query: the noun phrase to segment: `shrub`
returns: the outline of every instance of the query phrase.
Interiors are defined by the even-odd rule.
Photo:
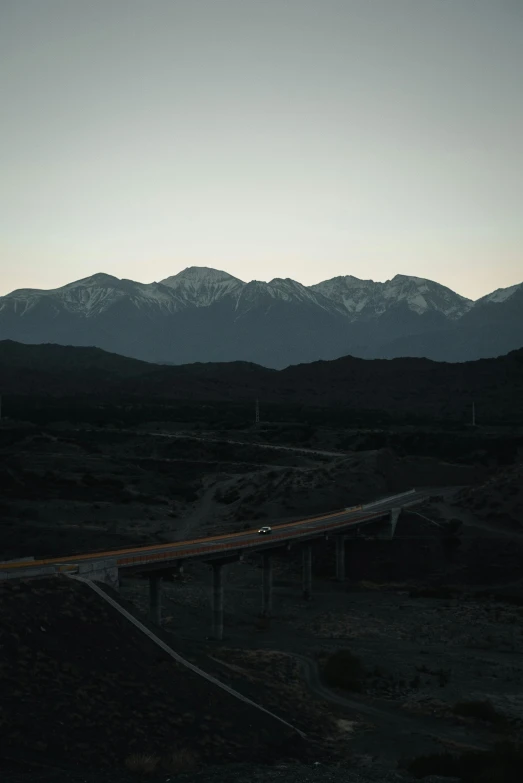
[[[454,705],[453,710],[454,714],[465,717],[469,717],[481,720],[495,724],[501,727],[507,725],[507,719],[503,715],[499,713],[491,702],[487,700],[469,701],[459,702]]]
[[[271,618],[267,616],[262,616],[256,619],[256,626],[257,630],[262,631],[266,631],[270,630],[271,624]]]
[[[150,754],[140,753],[135,753],[125,758],[125,767],[131,772],[138,775],[153,775],[158,769],[160,761],[158,757]]]
[[[523,766],[523,746],[508,742],[495,744],[492,749],[487,751],[470,751],[460,755],[455,755],[450,753],[432,754],[417,757],[405,765],[407,769],[414,777],[421,778],[438,775],[444,777],[458,777],[462,783],[520,783]]]
[[[240,496],[238,492],[235,488],[230,488],[226,490],[217,489],[214,495],[215,500],[222,503],[227,504],[231,504],[239,500]]]
[[[451,669],[445,669],[441,668],[435,672],[436,676],[437,676],[440,687],[444,687],[450,682],[451,676]]]
[[[456,597],[457,593],[456,587],[440,586],[412,589],[409,595],[414,598],[428,598],[448,600]]]
[[[329,656],[323,667],[323,674],[327,683],[332,686],[338,687],[355,692],[362,692],[365,687],[365,669],[360,659],[348,650],[340,650]]]
[[[178,748],[165,758],[162,765],[167,772],[174,774],[179,774],[193,771],[198,765],[198,760],[194,753],[189,748]]]

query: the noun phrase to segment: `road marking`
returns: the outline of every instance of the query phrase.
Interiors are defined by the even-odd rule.
[[[179,663],[241,701],[267,714],[297,733],[304,739],[307,735],[299,729],[265,708],[226,685],[214,677],[188,661],[178,654],[135,617],[110,596],[106,593],[95,583],[83,577],[70,575],[68,578],[81,582],[87,585],[114,608],[137,628],[148,637],[172,658]]]

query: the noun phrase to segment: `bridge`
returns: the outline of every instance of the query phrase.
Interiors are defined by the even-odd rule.
[[[213,571],[212,608],[213,619],[212,636],[217,639],[223,639],[223,614],[224,600],[223,567],[243,559],[247,552],[261,553],[263,562],[262,597],[262,615],[269,616],[272,609],[272,555],[276,552],[288,551],[294,546],[302,549],[303,575],[303,597],[309,599],[312,593],[312,543],[319,538],[334,539],[336,550],[336,577],[339,582],[345,580],[345,535],[379,519],[388,518],[389,524],[387,537],[393,538],[398,518],[402,509],[422,503],[430,497],[445,494],[448,488],[411,489],[413,490],[364,504],[272,527],[272,533],[260,535],[257,528],[240,532],[185,541],[38,560],[27,559],[0,564],[0,580],[33,578],[62,574],[107,583],[118,590],[120,573],[147,573],[149,577],[150,618],[159,625],[161,621],[161,573],[181,571],[185,562],[201,560],[209,564]]]

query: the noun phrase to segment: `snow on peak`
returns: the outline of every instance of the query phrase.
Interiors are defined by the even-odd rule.
[[[503,302],[511,298],[518,290],[523,289],[523,282],[506,288],[500,288],[485,296],[478,300],[478,302],[482,302],[499,303]]]
[[[228,281],[243,282],[224,271],[208,267],[190,266],[175,275],[170,276],[161,281],[162,284],[175,287],[181,284],[186,284],[199,285],[211,283],[222,283]]]
[[[96,273],[92,275],[65,285],[59,289],[54,289],[57,290],[70,289],[80,287],[102,286],[107,287],[111,286],[116,287],[121,283],[120,279],[105,273]]]
[[[367,317],[379,316],[392,306],[402,302],[411,310],[419,314],[431,311],[438,311],[449,317],[458,317],[470,307],[472,303],[447,288],[427,279],[399,274],[384,283],[358,279],[352,276],[340,276],[310,287],[338,303],[353,320],[363,315]]]
[[[174,290],[179,298],[187,305],[191,304],[198,307],[208,306],[245,285],[242,281],[223,271],[205,267],[192,266],[187,268],[179,273],[162,280],[161,284]]]
[[[288,299],[297,297],[302,298],[310,298],[311,295],[305,286],[289,278],[273,278],[267,285],[274,295],[279,298]]]
[[[240,313],[261,307],[268,311],[279,303],[299,303],[319,307],[330,312],[342,314],[350,320],[371,320],[400,305],[418,314],[439,313],[451,319],[458,319],[473,306],[480,303],[501,303],[510,299],[518,292],[523,292],[523,283],[494,291],[481,299],[476,303],[433,281],[416,276],[399,274],[384,282],[376,282],[370,279],[360,279],[351,275],[338,276],[311,286],[305,286],[291,278],[273,278],[270,282],[254,281],[246,283],[222,270],[206,267],[192,266],[161,281],[147,284],[119,278],[100,272],[52,290],[20,289],[0,298],[4,307],[8,306],[21,316],[43,302],[57,312],[66,311],[88,318],[101,314],[117,303],[125,303],[151,312],[162,311],[172,313],[192,307],[207,307],[221,300],[232,302],[236,312]]]
[[[50,301],[57,311],[62,310],[89,318],[100,314],[109,309],[117,302],[128,299],[136,308],[151,307],[172,312],[179,308],[180,304],[172,291],[158,283],[145,284],[126,279],[122,279],[103,273],[97,273],[90,276],[67,284],[59,288],[47,290],[30,289],[13,292],[7,296],[15,300],[15,309],[19,312],[27,312],[43,300]]]
[[[390,283],[396,281],[400,282],[405,281],[410,281],[414,283],[425,284],[433,281],[428,281],[427,279],[414,276],[410,275],[396,274]]]
[[[376,287],[380,285],[372,280],[368,280],[360,279],[351,275],[340,276],[321,282],[310,287],[312,291],[325,297],[337,305],[344,314],[350,316],[353,321],[367,308],[376,292]]]

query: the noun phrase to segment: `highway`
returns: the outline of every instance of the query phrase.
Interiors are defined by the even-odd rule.
[[[273,526],[271,534],[259,535],[257,526],[245,531],[185,541],[90,553],[50,559],[0,564],[0,578],[14,578],[14,572],[25,578],[42,573],[42,567],[51,566],[66,571],[78,564],[95,564],[110,560],[118,569],[135,568],[142,566],[180,561],[188,559],[204,559],[231,555],[247,549],[262,549],[277,543],[284,544],[359,527],[386,515],[390,510],[419,504],[431,496],[439,496],[447,492],[446,488],[417,489],[380,499],[370,503],[292,522]]]

